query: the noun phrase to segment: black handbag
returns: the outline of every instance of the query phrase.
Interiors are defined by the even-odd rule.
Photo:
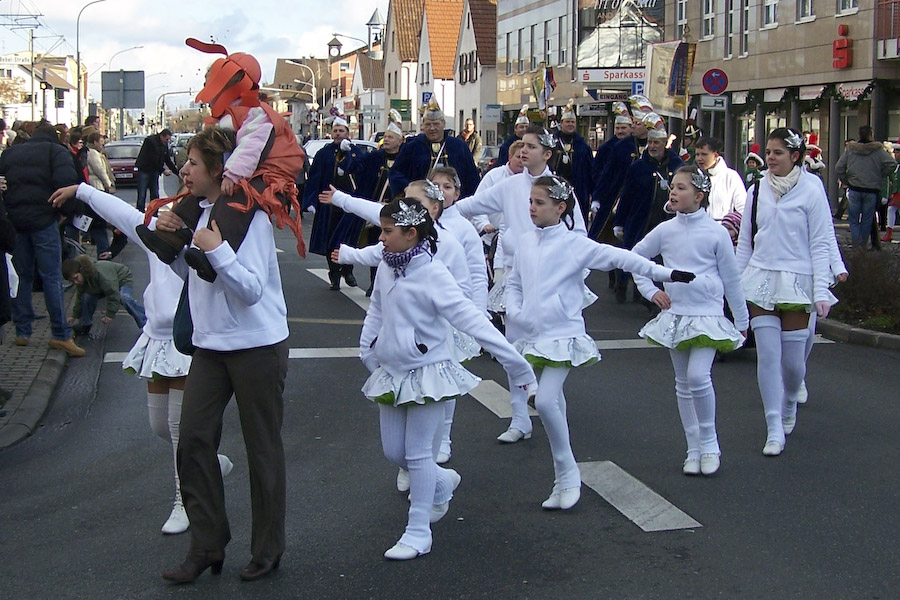
[[[173,321],[173,339],[176,349],[183,354],[188,355],[193,355],[196,348],[192,342],[193,324],[190,310],[188,290],[188,282],[185,281],[177,307]]]

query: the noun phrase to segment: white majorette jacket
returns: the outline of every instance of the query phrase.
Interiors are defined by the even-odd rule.
[[[449,231],[458,240],[464,251],[472,290],[470,298],[480,310],[487,314],[488,289],[487,268],[482,241],[472,223],[463,217],[456,211],[445,211],[440,218],[438,226],[439,236],[445,231]]]
[[[551,171],[545,167],[544,171],[536,177],[531,175],[527,170],[507,178],[492,187],[479,191],[474,195],[456,202],[453,206],[447,208],[445,212],[457,211],[464,217],[470,218],[477,215],[503,212],[505,228],[502,233],[505,267],[511,268],[522,235],[535,230],[529,211],[530,195],[533,181],[538,177],[552,175]],[[577,200],[574,209],[574,231],[586,236],[587,231]]]
[[[444,263],[466,296],[474,301],[474,292],[465,250],[452,232],[438,227],[438,248],[434,259]],[[331,202],[339,208],[380,226],[380,210],[384,206],[380,203],[352,196],[343,192],[336,191]],[[339,263],[375,267],[382,262],[383,243],[379,243],[359,249],[343,244],[339,247]]]
[[[126,235],[130,241],[136,244],[146,252],[154,285],[146,287],[142,297],[147,319],[142,331],[149,337],[158,340],[171,340],[173,336],[173,321],[181,291],[184,283],[179,276],[157,258],[155,254],[148,250],[135,232],[135,227],[143,223],[145,215],[120,199],[95,188],[88,184],[81,183],[78,187],[75,198],[86,203],[99,215]],[[155,218],[150,225],[155,228]]]
[[[693,213],[677,213],[674,219],[663,222],[646,235],[632,251],[648,258],[663,255],[666,267],[693,272],[697,276],[691,283],[669,282],[663,285],[671,301],[671,307],[668,311],[676,315],[703,316],[724,316],[722,300],[724,294],[734,315],[736,329],[743,331],[749,326],[749,318],[734,254],[733,244],[726,229],[710,217],[703,208]],[[635,273],[634,280],[641,294],[649,301],[658,290],[650,279]]]
[[[708,171],[712,185],[709,197],[709,204],[708,215],[719,222],[729,212],[735,211],[743,214],[746,200],[746,188],[740,174],[728,166],[723,158],[719,157],[715,165]]]
[[[366,315],[360,339],[360,357],[371,373],[380,366],[396,379],[401,379],[411,371],[427,365],[453,360],[451,327],[472,336],[507,368],[513,385],[525,385],[535,380],[532,369],[524,358],[514,351],[499,332],[463,293],[445,266],[426,252],[412,258],[402,276],[395,277],[393,269],[384,263],[379,265],[372,300]]]
[[[783,271],[813,276],[814,301],[828,301],[832,298],[828,290],[832,280],[829,236],[833,238],[833,225],[823,185],[818,177],[808,172],[801,172],[798,183],[776,202],[766,176],[759,183],[759,207],[757,211],[758,231],[755,240],[755,247],[751,249],[751,218],[753,207],[753,185],[748,189],[745,210],[748,219],[743,219],[736,255],[738,271],[742,273],[748,265],[771,271]]]
[[[583,275],[585,269],[610,270],[617,268],[645,275],[660,281],[670,281],[672,269],[661,266],[631,252],[593,241],[583,235],[569,230],[563,222],[557,225],[543,228],[536,228],[522,236],[507,286],[507,318],[521,328],[523,340],[570,338],[586,334],[582,312],[584,306]],[[527,296],[523,294],[523,289],[528,290]]]
[[[289,334],[286,308],[276,256],[272,225],[266,211],[257,211],[252,220],[246,236],[236,254],[226,241],[205,255],[219,275],[212,284],[200,278],[184,261],[184,250],[171,266],[182,279],[189,279],[189,298],[194,330],[192,340],[198,348],[217,351],[241,350],[271,345],[285,340]],[[213,204],[204,199],[200,202],[203,212],[198,222],[197,228],[207,227]]]

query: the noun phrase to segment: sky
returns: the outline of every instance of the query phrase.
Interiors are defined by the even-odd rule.
[[[165,98],[170,109],[188,105],[202,86],[205,70],[216,56],[201,53],[186,46],[183,41],[189,37],[221,44],[230,52],[246,52],[256,57],[262,67],[264,83],[273,79],[276,58],[327,57],[327,44],[335,32],[367,40],[366,24],[377,7],[386,20],[388,0],[257,0],[246,2],[201,0],[185,1],[161,0],[103,0],[84,9],[80,21],[79,43],[82,62],[88,70],[89,94],[99,101],[101,70],[144,70],[147,108],[153,111],[160,94],[192,90],[192,94],[171,94]],[[38,14],[39,27],[35,31],[35,52],[74,56],[76,52],[76,17],[90,0],[0,0],[0,54],[28,50],[28,30],[20,26],[37,22],[21,16]],[[344,52],[364,44],[343,37]]]

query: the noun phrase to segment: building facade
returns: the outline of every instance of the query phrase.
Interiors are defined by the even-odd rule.
[[[467,117],[474,120],[476,129],[482,137],[483,145],[497,145],[497,126],[500,114],[498,109],[485,116],[487,105],[495,106],[497,101],[496,52],[496,30],[497,0],[466,0],[462,14],[454,64],[455,79],[456,121],[456,130],[461,132]]]

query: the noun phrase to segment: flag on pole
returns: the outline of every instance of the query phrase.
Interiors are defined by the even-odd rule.
[[[533,91],[538,103],[538,109],[545,110],[552,94],[556,87],[556,83],[554,77],[552,67],[547,67],[542,62],[542,66],[539,75],[534,78],[532,82]]]

